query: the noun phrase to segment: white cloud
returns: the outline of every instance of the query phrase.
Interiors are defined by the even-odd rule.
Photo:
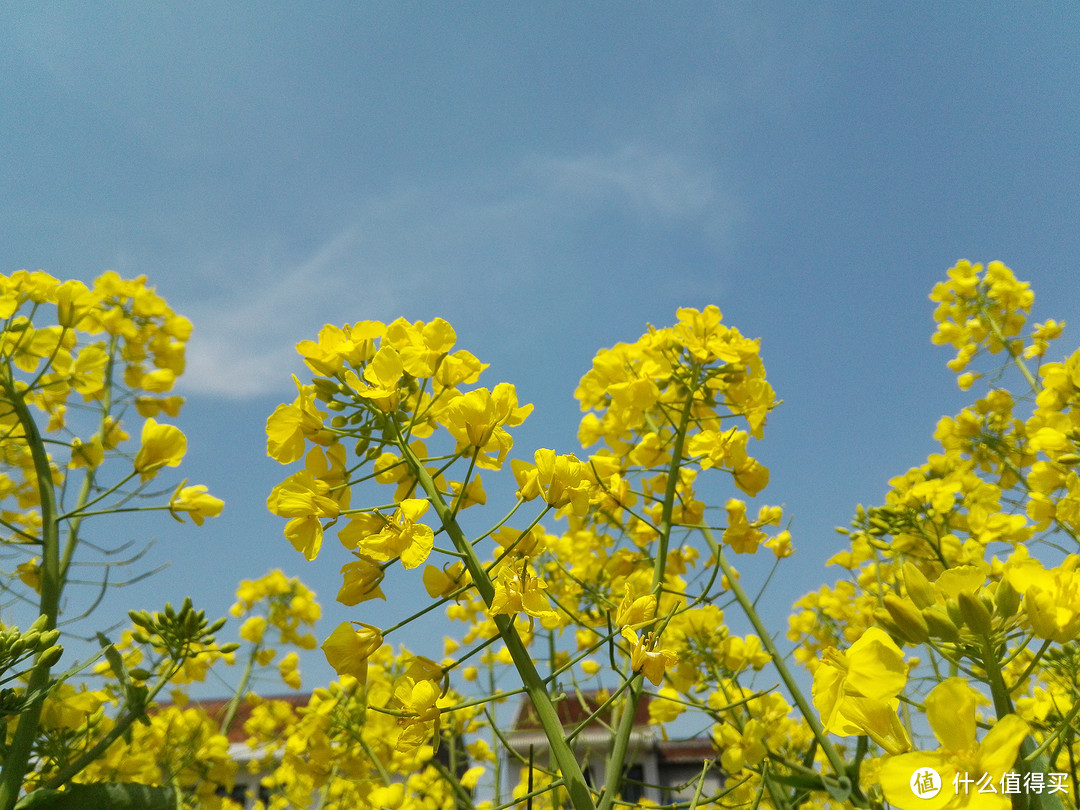
[[[363,201],[344,227],[307,255],[290,260],[279,247],[218,260],[205,274],[220,290],[187,308],[196,324],[184,387],[197,392],[242,398],[284,390],[289,381],[282,369],[299,368],[294,343],[315,335],[324,322],[342,323],[367,318],[385,320],[390,313],[416,317],[467,297],[472,311],[500,309],[508,295],[527,300],[530,284],[549,283],[553,274],[572,277],[575,294],[586,295],[590,285],[606,283],[594,268],[578,267],[570,246],[583,221],[602,215],[630,215],[647,227],[652,223],[689,222],[709,237],[715,230],[715,219],[729,218],[732,209],[709,174],[677,155],[630,144],[606,154],[531,158],[501,175],[416,188]],[[223,286],[223,269],[239,261],[242,266],[231,269]]]
[[[639,146],[630,145],[611,153],[566,157],[553,157],[537,161],[536,170],[550,186],[552,193],[570,203],[623,206],[643,217],[655,216],[673,218],[698,215],[717,198],[714,184],[709,175],[671,153],[651,152]]]
[[[188,346],[188,361],[184,381],[184,389],[241,399],[281,389],[287,381],[281,370],[299,366],[294,348],[297,341],[313,336],[319,325],[340,309],[333,299],[350,299],[347,268],[356,250],[356,233],[351,227],[332,237],[309,257],[293,264],[283,260],[263,257],[258,267],[234,276],[234,281],[206,300],[191,302],[188,308],[197,327]],[[369,286],[364,293],[372,310],[387,309],[393,305],[392,295]]]

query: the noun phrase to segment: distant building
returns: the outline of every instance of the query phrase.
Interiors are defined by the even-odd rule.
[[[716,751],[709,739],[674,741],[662,739],[659,727],[649,724],[650,695],[644,695],[637,707],[626,760],[626,778],[622,790],[622,801],[633,802],[646,799],[662,804],[693,799],[705,763],[710,763],[702,790],[702,796],[714,795],[723,785],[723,773],[715,761]],[[548,767],[548,742],[531,702],[526,698],[520,705],[511,729],[506,737],[516,756],[508,755],[506,765],[512,787],[519,783],[524,762],[529,761],[531,748],[533,762],[542,767]],[[610,710],[603,710],[571,742],[590,786],[599,787],[606,783],[606,764],[613,737],[613,718]],[[577,728],[603,704],[598,692],[590,691],[577,696],[571,695],[555,704],[560,721],[568,734]]]
[[[232,791],[227,793],[228,797],[245,808],[251,808],[257,800],[268,804],[272,791],[261,783],[270,774],[267,769],[250,770],[249,766],[264,759],[267,753],[263,746],[251,747],[248,742],[249,736],[244,728],[255,705],[246,700],[241,700],[225,733],[229,743],[229,756],[238,766]],[[231,699],[192,700],[188,706],[202,709],[213,720],[219,724],[224,720]],[[290,693],[283,695],[266,696],[263,700],[289,703],[295,710],[308,706],[311,697],[310,693]],[[450,768],[449,747],[444,743],[434,756],[446,768]],[[469,762],[459,762],[458,775],[463,774],[469,767]],[[457,742],[459,751],[464,751],[464,743],[460,738]],[[280,753],[274,757],[280,761]]]

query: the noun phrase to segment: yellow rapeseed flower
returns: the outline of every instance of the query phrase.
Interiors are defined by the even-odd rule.
[[[897,715],[898,695],[907,682],[907,668],[901,650],[883,630],[871,626],[845,653],[831,647],[824,651],[823,658],[814,673],[813,701],[821,716],[825,731],[844,736],[867,735],[892,754],[910,749],[910,743]]]
[[[180,464],[186,452],[186,437],[180,429],[171,425],[157,423],[153,418],[148,418],[144,424],[141,437],[141,447],[134,460],[134,468],[140,475],[144,482],[154,477],[159,469],[166,466],[175,467]]]
[[[368,660],[382,645],[382,634],[378,629],[370,625],[345,621],[339,624],[321,646],[328,662],[340,676],[350,675],[359,679],[362,683],[366,681]],[[360,629],[355,629],[353,624],[359,624]]]
[[[1021,743],[1028,733],[1028,723],[1012,713],[998,720],[980,743],[976,741],[976,703],[979,696],[962,678],[954,677],[944,681],[934,688],[926,699],[927,718],[942,747],[935,752],[913,752],[887,758],[881,767],[880,782],[887,801],[903,810],[943,810],[950,808],[977,807],[981,810],[1007,810],[1012,804],[1007,794],[976,792],[975,788],[957,791],[951,789],[954,778],[959,775],[979,779],[985,775],[997,786],[1005,772],[1013,766]],[[937,771],[941,781],[939,794],[931,798],[924,798],[913,791],[911,781],[914,773],[927,768]]]

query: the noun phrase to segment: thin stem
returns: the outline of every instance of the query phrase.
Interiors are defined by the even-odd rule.
[[[549,742],[551,753],[561,772],[572,804],[576,810],[595,810],[595,806],[579,762],[564,738],[562,726],[545,684],[515,626],[512,617],[501,614],[492,617],[517,669]],[[397,445],[433,506],[443,526],[455,547],[461,554],[482,599],[490,608],[494,595],[494,585],[435,482],[405,440],[392,416],[385,417],[386,434]]]
[[[847,769],[846,763],[832,744],[824,730],[817,713],[806,699],[774,643],[771,636],[754,607],[751,601],[739,582],[737,574],[724,557],[723,552],[711,531],[707,527],[702,530],[721,568],[730,588],[761,640],[762,645],[770,656],[792,698],[810,727],[842,786],[850,787],[850,781],[846,775]]]
[[[12,376],[10,366],[4,366],[0,383],[22,427],[32,458],[37,479],[42,525],[42,547],[40,615],[47,617],[45,629],[51,630],[56,627],[63,584],[60,564],[58,512],[49,459],[36,424]],[[38,697],[21,714],[13,737],[7,750],[0,778],[0,810],[12,810],[18,798],[28,767],[33,744],[38,731],[44,701]],[[42,694],[49,682],[51,667],[46,661],[34,665],[26,689],[27,694]]]
[[[656,595],[658,602],[664,581],[670,536],[673,526],[672,518],[679,480],[679,472],[683,461],[682,455],[694,399],[694,389],[688,386],[671,452],[659,530],[660,534],[653,572],[652,593]],[[639,703],[644,690],[641,673],[631,676],[628,685],[629,694],[623,705],[612,747],[607,763],[606,786],[597,810],[611,810],[621,785],[626,758]]]

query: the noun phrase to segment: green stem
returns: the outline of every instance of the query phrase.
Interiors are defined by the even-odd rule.
[[[246,691],[254,670],[256,658],[262,647],[261,642],[253,644],[240,681],[229,703],[219,726],[219,733],[226,736]]]
[[[104,443],[106,431],[112,404],[112,378],[118,339],[114,335],[110,340],[103,392],[98,429]],[[61,579],[66,580],[68,570],[78,542],[78,535],[83,516],[79,515],[71,519],[68,524],[68,533],[60,564]],[[87,467],[81,486],[74,513],[78,513],[89,506],[92,491],[97,474],[93,467]],[[134,469],[131,474],[113,489],[117,488],[135,475]],[[57,517],[57,524],[67,516],[62,515]],[[100,497],[106,497],[107,492]]]
[[[1023,361],[1022,356],[1015,349],[1010,339],[1003,334],[1000,326],[987,310],[985,306],[980,306],[980,310],[995,337],[1001,342],[1014,364],[1024,377],[1035,394],[1040,390],[1036,379]]]
[[[595,810],[593,799],[576,756],[564,738],[562,725],[543,681],[527,648],[514,625],[512,617],[500,614],[492,617],[517,669],[550,745],[551,753],[562,774],[571,802],[576,810]],[[396,422],[389,415],[385,420],[388,436],[397,445],[433,506],[445,530],[464,560],[482,599],[490,607],[494,594],[494,585],[477,556],[472,544],[465,535],[434,481],[402,436]]]
[[[784,658],[774,644],[771,636],[746,593],[739,582],[737,574],[724,557],[723,552],[710,529],[703,527],[702,531],[710,545],[730,588],[759,637],[763,646],[770,656],[788,691],[813,733],[835,773],[841,787],[851,787],[846,764],[826,734],[817,713],[800,690],[792,673],[787,666]]]
[[[996,714],[999,720],[1014,712],[1010,691],[1005,683],[1002,671],[988,635],[982,635],[981,642],[983,667],[990,687]],[[1048,773],[1050,769],[1048,759],[1034,739],[1028,734],[1021,743],[1016,765],[1021,771],[1022,778],[1024,771]],[[1013,796],[1013,808],[1031,807],[1046,810],[1062,810],[1064,805],[1056,795],[1048,794],[1019,794]]]
[[[46,617],[46,629],[50,630],[56,627],[63,584],[60,565],[58,512],[49,459],[35,421],[16,386],[9,365],[3,371],[2,387],[22,427],[31,455],[37,480],[42,522],[42,556],[39,613]],[[18,799],[29,764],[33,744],[38,732],[43,700],[39,698],[33,701],[21,714],[13,737],[7,750],[0,778],[0,810],[12,810]],[[46,663],[38,663],[31,672],[26,689],[27,694],[42,694],[49,683],[51,667]]]
[[[137,720],[145,715],[145,709],[165,687],[181,668],[184,657],[180,663],[174,661],[167,671],[159,676],[157,681],[147,694],[144,704],[133,711],[129,711],[119,717],[110,731],[90,748],[83,752],[79,758],[54,775],[42,787],[46,789],[58,789],[104,754],[112,744],[122,737]]]
[[[659,540],[654,566],[652,589],[658,603],[664,580],[670,537],[673,526],[672,518],[678,486],[684,446],[694,399],[694,389],[688,386],[686,395],[673,443],[671,460],[669,464],[659,531]],[[611,810],[618,794],[622,781],[626,758],[640,700],[644,691],[642,675],[638,674],[630,678],[627,699],[623,704],[607,765],[605,790],[598,805],[598,810]]]
[[[982,662],[986,673],[992,696],[997,717],[1001,719],[1014,711],[1010,695],[1010,691],[1005,684],[1002,672],[997,659],[993,652],[990,637],[984,634],[981,638],[982,656]]]

